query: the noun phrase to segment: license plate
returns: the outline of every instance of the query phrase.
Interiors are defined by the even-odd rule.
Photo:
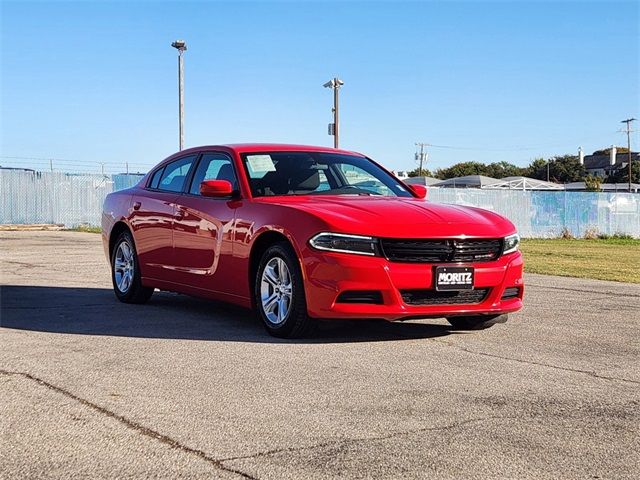
[[[474,285],[474,271],[473,267],[435,267],[435,289],[439,291],[464,290],[473,289]]]

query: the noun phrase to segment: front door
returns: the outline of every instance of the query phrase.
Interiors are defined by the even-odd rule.
[[[174,249],[175,277],[177,282],[206,290],[227,293],[233,290],[228,281],[228,271],[231,265],[233,233],[233,226],[237,202],[233,195],[227,198],[201,197],[199,189],[200,183],[205,180],[227,180],[231,182],[235,191],[239,188],[232,160],[229,156],[223,153],[210,152],[203,154],[195,170],[190,184],[183,194],[176,199],[176,215],[173,232],[174,240]]]

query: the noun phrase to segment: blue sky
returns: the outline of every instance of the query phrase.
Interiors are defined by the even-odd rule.
[[[624,118],[640,116],[639,57],[639,2],[481,2],[104,2],[1,2],[1,165],[45,166],[46,161],[11,159],[5,157],[56,158],[55,168],[75,167],[90,170],[105,162],[107,171],[122,171],[126,161],[134,168],[152,165],[177,150],[177,61],[171,40],[186,39],[186,145],[265,141],[332,145],[326,126],[331,120],[331,92],[321,85],[336,74],[346,82],[341,92],[341,147],[365,152],[393,169],[414,169],[415,141],[457,148],[430,148],[428,167],[433,169],[469,159],[486,162],[505,160],[523,165],[535,157],[575,152],[580,145],[587,151],[627,141],[618,131]]]

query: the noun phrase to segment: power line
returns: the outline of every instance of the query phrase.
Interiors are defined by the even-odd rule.
[[[424,145],[434,148],[451,149],[458,150],[481,151],[505,152],[514,151],[519,151],[538,150],[543,148],[547,148],[557,146],[561,146],[561,144],[551,144],[536,146],[519,147],[501,148],[475,147],[461,146],[444,145],[428,144]]]

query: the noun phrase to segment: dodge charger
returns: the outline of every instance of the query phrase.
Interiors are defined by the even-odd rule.
[[[281,337],[298,337],[310,334],[319,319],[381,319],[395,321],[417,318],[446,318],[453,328],[478,329],[506,320],[507,314],[521,309],[524,290],[519,237],[512,222],[493,212],[473,207],[439,204],[428,201],[426,187],[406,184],[363,154],[329,148],[273,144],[238,144],[198,147],[181,151],[160,162],[135,187],[110,193],[105,200],[102,221],[104,250],[110,263],[115,296],[124,303],[146,303],[157,289],[229,302],[253,309],[270,334]]]

